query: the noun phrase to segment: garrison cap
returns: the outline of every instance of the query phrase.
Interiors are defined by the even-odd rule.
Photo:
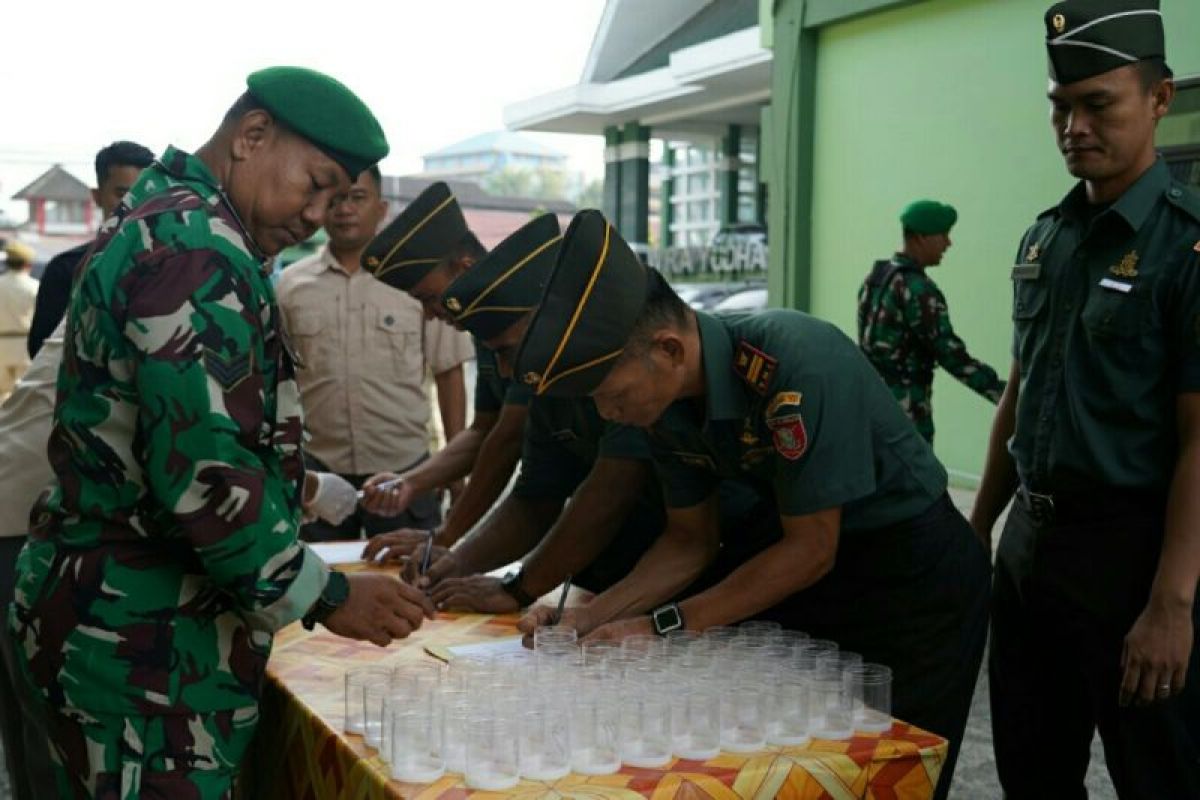
[[[302,67],[278,66],[263,69],[250,74],[247,79],[248,92],[269,112],[301,136],[310,141],[341,166],[353,181],[363,171],[382,160],[389,153],[389,146],[380,124],[367,106],[342,83],[322,73]]]
[[[1066,0],[1052,5],[1045,15],[1050,78],[1061,84],[1071,84],[1139,61],[1165,57],[1164,32],[1159,0]]]
[[[362,266],[376,277],[394,288],[409,291],[471,234],[456,199],[445,183],[439,181],[430,185],[369,243],[362,256]]]
[[[500,243],[485,257],[449,285],[442,298],[443,305],[451,315],[455,324],[484,341],[495,338],[528,312],[535,310],[557,258],[562,237],[557,217],[552,214],[545,214],[528,223]]]
[[[900,220],[904,229],[920,235],[934,235],[948,233],[957,220],[957,212],[952,206],[935,201],[926,199],[912,202],[901,213]]]
[[[600,384],[623,351],[628,338],[645,305],[651,274],[599,211],[586,210],[576,215],[563,237],[556,264],[516,360],[516,375],[538,395],[571,397],[588,395]]]

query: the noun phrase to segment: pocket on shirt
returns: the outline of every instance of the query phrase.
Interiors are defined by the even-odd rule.
[[[424,361],[421,339],[422,316],[384,307],[372,307],[374,320],[373,330],[374,338],[372,345],[379,354],[380,365],[389,364],[396,375],[406,377],[421,372]],[[420,382],[422,376],[414,379]]]
[[[1080,318],[1092,339],[1120,341],[1136,339],[1144,332],[1148,319],[1149,306],[1147,287],[1135,285],[1128,293],[1096,285],[1091,287]]]
[[[1036,329],[1042,324],[1039,320],[1044,317],[1050,288],[1044,281],[1032,280],[1014,280],[1013,318],[1016,355],[1022,366],[1032,363],[1036,341]]]
[[[332,327],[324,309],[308,308],[298,308],[289,318],[287,334],[296,352],[298,362],[296,368],[302,380],[305,371],[319,371],[328,361],[333,345],[330,339]]]

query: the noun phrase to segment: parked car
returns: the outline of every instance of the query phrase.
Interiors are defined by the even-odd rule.
[[[712,311],[758,311],[767,308],[768,294],[766,287],[755,287],[742,290],[728,296],[712,307]]]
[[[674,285],[673,287],[682,300],[694,309],[699,310],[708,309],[740,289],[741,285],[724,282],[712,282],[710,283],[689,283]]]

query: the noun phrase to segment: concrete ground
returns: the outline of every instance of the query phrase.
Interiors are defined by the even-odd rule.
[[[971,713],[951,793],[952,800],[1000,800],[1001,795],[994,764],[987,690],[986,668],[981,674],[977,685]],[[1093,742],[1091,763],[1086,781],[1090,799],[1098,800],[1115,800],[1116,795],[1104,767],[1104,758],[1098,738]],[[967,514],[973,501],[973,492],[958,490],[950,490],[956,505]],[[0,766],[0,798],[11,798],[7,772]]]

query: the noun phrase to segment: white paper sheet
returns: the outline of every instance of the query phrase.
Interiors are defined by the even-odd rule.
[[[308,544],[309,548],[328,564],[332,565],[354,563],[358,563],[362,561],[361,555],[366,544],[365,540],[316,543]]]
[[[505,654],[526,652],[522,644],[522,637],[516,636],[470,644],[456,645],[441,647],[426,647],[426,652],[443,661],[449,661],[456,658],[471,657],[494,658]]]

